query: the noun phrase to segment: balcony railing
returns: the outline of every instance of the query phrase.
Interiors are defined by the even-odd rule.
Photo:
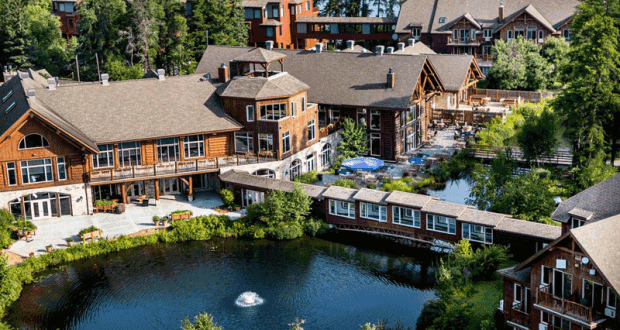
[[[449,36],[448,39],[448,45],[478,45],[485,39],[480,36],[472,37],[468,37],[460,38],[462,37],[454,38],[453,36]]]
[[[539,305],[555,311],[561,314],[567,315],[590,323],[595,322],[594,314],[591,308],[577,303],[566,298],[554,296],[553,294],[546,292],[546,290],[537,289],[536,298],[537,304]]]
[[[102,182],[126,180],[138,178],[160,177],[178,174],[182,174],[215,170],[224,167],[253,164],[271,162],[277,160],[271,155],[259,155],[247,154],[245,155],[236,155],[225,157],[203,159],[199,159],[188,161],[180,161],[162,164],[126,167],[117,169],[104,169],[94,170],[90,172],[90,182]]]
[[[475,55],[474,55],[476,60],[481,61],[492,62],[493,60],[493,56],[490,54],[481,55],[483,54],[477,54]]]
[[[529,313],[526,312],[526,306],[520,302],[516,302],[509,310],[508,321],[510,321],[524,326],[529,327],[530,319]]]

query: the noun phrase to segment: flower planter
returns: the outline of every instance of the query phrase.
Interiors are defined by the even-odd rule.
[[[171,214],[171,220],[181,220],[181,215],[179,214]]]
[[[46,247],[46,251],[48,252],[52,252],[53,248],[53,246],[51,245],[47,246]]]
[[[167,222],[166,220],[161,220],[160,222],[160,226],[165,227]]]
[[[74,242],[72,241],[68,241],[66,242],[69,247],[72,247],[74,244]]]
[[[89,232],[90,233],[85,233],[79,236],[80,240],[84,241],[85,243],[87,239],[91,239],[91,241],[94,241],[95,238],[99,238],[98,239],[102,237],[102,232],[100,229],[99,231]]]
[[[30,252],[29,255],[30,257],[34,257],[35,255],[35,253],[34,252]]]

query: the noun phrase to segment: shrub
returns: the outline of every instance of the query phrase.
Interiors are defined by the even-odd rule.
[[[375,183],[369,183],[368,186],[369,189],[375,189],[377,188],[377,184]]]
[[[194,324],[188,319],[190,318],[185,318],[182,322],[181,330],[220,330],[224,329],[213,322],[213,317],[206,313],[197,315],[194,319]]]
[[[234,195],[230,190],[226,189],[222,189],[220,192],[220,195],[223,202],[228,208],[230,210],[234,210],[235,206],[234,201]]]
[[[356,189],[358,188],[356,183],[353,181],[348,179],[340,178],[338,179],[332,183],[332,185],[344,187],[349,188]]]
[[[303,221],[302,220],[303,231],[305,234],[313,237],[317,235],[320,235],[326,233],[329,229],[329,225],[324,221],[320,219],[314,218],[310,218]]]
[[[75,241],[71,238],[68,238],[64,241],[69,242],[73,242]]]
[[[95,202],[95,206],[113,206],[117,204],[115,201],[107,200],[98,200],[96,201]]]
[[[297,238],[303,236],[303,230],[299,222],[290,222],[286,223],[282,222],[268,229],[269,236],[273,239],[280,240],[288,240]]]
[[[189,210],[178,210],[171,213],[173,215],[178,215],[185,214],[190,213],[188,214],[193,215],[193,212]]]
[[[161,219],[157,216],[153,216],[152,219],[153,222],[159,222],[160,220]]]
[[[84,234],[98,231],[100,230],[99,228],[94,226],[90,226],[90,227],[85,228],[79,231],[78,236],[82,236]]]
[[[305,173],[298,177],[296,177],[294,181],[297,182],[309,184],[313,184],[317,182],[318,180],[317,173],[318,175],[317,171],[312,171]]]

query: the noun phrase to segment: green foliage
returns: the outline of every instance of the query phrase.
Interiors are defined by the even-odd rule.
[[[430,172],[430,176],[434,177],[436,182],[443,183],[451,179],[456,180],[469,174],[473,168],[475,168],[478,163],[467,148],[447,161],[440,162],[436,168]],[[425,185],[424,181],[421,185]]]
[[[248,214],[251,218],[260,220],[271,225],[286,222],[298,222],[303,219],[305,214],[309,212],[313,200],[306,194],[303,188],[299,183],[295,183],[293,192],[275,191],[267,195],[262,203],[254,204],[248,208]]]
[[[535,161],[538,167],[540,165],[539,158],[547,156],[552,156],[558,144],[558,140],[559,124],[557,118],[553,112],[546,108],[540,116],[528,116],[523,126],[517,135],[518,144],[522,151],[527,162],[531,164]]]
[[[220,192],[220,196],[222,200],[222,202],[230,209],[228,210],[232,210],[235,208],[234,199],[234,195],[230,190],[226,189],[222,189]]]
[[[118,81],[136,79],[140,79],[144,76],[144,72],[142,66],[138,64],[131,66],[126,65],[120,60],[114,60],[107,62],[104,66],[104,71],[108,73],[110,81]]]
[[[329,225],[324,221],[320,219],[314,218],[310,218],[302,221],[303,232],[307,235],[312,237],[326,233],[329,229]]]
[[[95,206],[113,206],[117,204],[115,201],[107,200],[96,200],[95,202]]]
[[[377,188],[377,184],[375,183],[369,183],[368,186],[369,189],[375,189]]]
[[[160,220],[159,216],[154,216],[153,215],[152,220],[154,223],[158,223]]]
[[[492,49],[494,61],[490,71],[488,80],[491,88],[505,89],[510,90],[541,90],[546,88],[550,83],[549,78],[553,72],[551,64],[541,55],[541,46],[537,44],[532,40],[527,40],[520,36],[517,38],[507,43],[500,39],[496,39],[495,45]]]
[[[411,192],[410,193],[414,192],[414,188],[415,184],[414,180],[410,177],[406,177],[395,180],[385,179],[382,186],[381,191],[391,192],[396,191]]]
[[[332,185],[344,187],[353,189],[357,189],[358,188],[356,183],[350,179],[340,178],[338,179],[332,183]]]
[[[482,145],[497,146],[502,146],[507,145],[516,134],[517,130],[522,127],[525,120],[523,116],[520,113],[516,112],[506,116],[506,122],[502,122],[502,117],[494,117],[489,124],[487,124],[486,128],[477,134],[477,143]]]
[[[87,233],[96,232],[102,230],[95,226],[89,226],[91,227],[83,228],[83,229],[79,231],[78,236],[81,236]]]
[[[317,182],[318,180],[317,176],[318,172],[313,170],[306,173],[300,176],[295,178],[294,181],[297,182],[309,184],[313,184]]]
[[[193,212],[189,210],[178,210],[171,213],[173,215],[177,215],[188,214],[193,215]]]
[[[73,238],[68,238],[64,241],[69,242],[74,242]]]
[[[218,326],[213,320],[212,316],[206,313],[202,314],[195,316],[193,324],[189,319],[190,318],[185,318],[182,322],[181,330],[222,330],[223,328]]]
[[[278,240],[288,240],[297,238],[303,236],[303,229],[300,223],[296,221],[290,222],[281,222],[274,224],[267,230],[267,234],[272,238]]]
[[[584,190],[617,174],[617,170],[614,166],[605,164],[603,160],[600,158],[589,160],[584,166],[575,168],[573,170],[575,177],[574,181],[576,185],[577,191]]]
[[[419,317],[416,322],[416,330],[425,330],[430,329],[433,325],[435,319],[439,319],[445,311],[445,308],[443,304],[440,300],[435,299],[429,301],[425,303]]]
[[[341,126],[340,134],[342,138],[337,147],[338,157],[343,160],[354,158],[361,154],[366,154],[368,151],[368,138],[365,126],[360,125],[356,125],[354,121],[349,118],[345,118]]]
[[[561,68],[567,65],[567,56],[570,49],[570,44],[563,38],[557,38],[552,36],[548,36],[545,40],[542,53],[543,57],[547,60],[550,65],[552,69],[550,77],[550,83],[555,83],[559,82],[559,78],[561,70]]]
[[[299,318],[295,318],[295,321],[291,323],[287,324],[291,327],[290,330],[304,330],[302,326],[306,321],[302,319],[303,320],[299,320]]]

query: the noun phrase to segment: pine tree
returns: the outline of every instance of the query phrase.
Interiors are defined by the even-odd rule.
[[[27,68],[32,66],[28,55],[29,43],[28,33],[26,24],[25,11],[30,1],[25,0],[2,0],[0,4],[0,32],[0,64],[5,65],[11,65],[16,68]]]
[[[180,1],[176,0],[159,0],[161,8],[161,12],[158,41],[158,49],[155,61],[157,68],[167,68],[169,72],[170,69],[176,66],[180,67],[181,72],[189,72],[191,67],[195,67],[197,61],[193,61],[189,52],[188,41],[188,29],[187,22],[183,14],[184,7]],[[194,65],[190,65],[192,61]]]

